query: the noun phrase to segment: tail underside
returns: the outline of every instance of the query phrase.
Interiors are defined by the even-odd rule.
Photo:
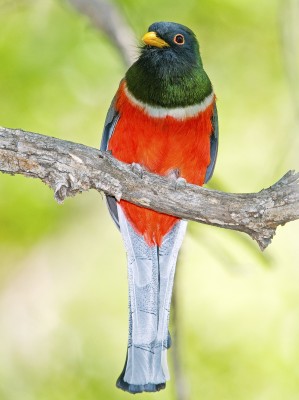
[[[127,220],[120,206],[118,204],[118,214],[120,227],[127,253],[129,290],[129,333],[127,355],[125,366],[117,382],[117,387],[131,393],[152,392],[158,391],[164,388],[169,377],[167,362],[167,349],[170,345],[170,337],[168,331],[169,316],[172,290],[177,257],[186,229],[187,221],[178,221],[171,230],[164,238],[161,246],[149,246],[141,235],[135,232],[131,225]]]

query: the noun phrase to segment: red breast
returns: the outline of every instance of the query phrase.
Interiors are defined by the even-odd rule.
[[[181,177],[185,178],[187,182],[199,185],[203,185],[207,168],[210,162],[210,137],[212,130],[211,118],[215,100],[213,95],[211,103],[194,116],[183,119],[177,119],[171,116],[159,118],[148,115],[144,109],[131,101],[126,92],[125,82],[122,82],[117,94],[116,109],[121,115],[110,140],[108,149],[112,151],[113,156],[126,163],[138,163],[151,172],[165,176],[175,169],[179,169]],[[149,245],[161,245],[164,236],[176,222],[177,218],[146,209],[121,200],[121,205],[125,214],[137,231],[144,236]]]

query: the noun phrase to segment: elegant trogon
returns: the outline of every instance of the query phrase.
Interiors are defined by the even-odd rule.
[[[159,22],[151,25],[142,39],[143,43],[140,56],[134,64],[129,68],[120,84],[107,115],[101,146],[101,150],[109,150],[115,158],[151,172],[194,184],[202,185],[211,178],[216,160],[218,144],[218,121],[215,97],[211,83],[203,67],[197,40],[194,33],[188,28],[180,24],[168,22]],[[166,354],[170,344],[168,329],[171,296],[177,257],[186,229],[187,222],[171,216],[137,206],[123,200],[117,202],[113,197],[107,196],[107,202],[110,213],[121,232],[127,253],[129,289],[129,335],[126,362],[123,370],[117,381],[117,387],[132,393],[147,392],[154,392],[164,388],[169,377]]]

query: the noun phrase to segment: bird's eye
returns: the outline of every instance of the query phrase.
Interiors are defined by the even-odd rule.
[[[174,42],[175,43],[179,45],[183,45],[185,43],[185,39],[183,35],[181,34],[177,34],[177,36],[176,34],[173,40]]]

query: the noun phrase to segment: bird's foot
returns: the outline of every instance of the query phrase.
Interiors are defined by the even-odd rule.
[[[131,168],[134,174],[135,174],[141,178],[143,177],[143,171],[144,171],[141,165],[137,163],[133,162],[131,165]]]
[[[172,181],[172,186],[174,190],[181,190],[185,188],[186,186],[186,179],[180,176],[180,170],[178,169],[174,169],[169,172],[168,176]]]
[[[181,177],[180,177],[175,180],[175,190],[183,190],[186,186],[186,179]]]

